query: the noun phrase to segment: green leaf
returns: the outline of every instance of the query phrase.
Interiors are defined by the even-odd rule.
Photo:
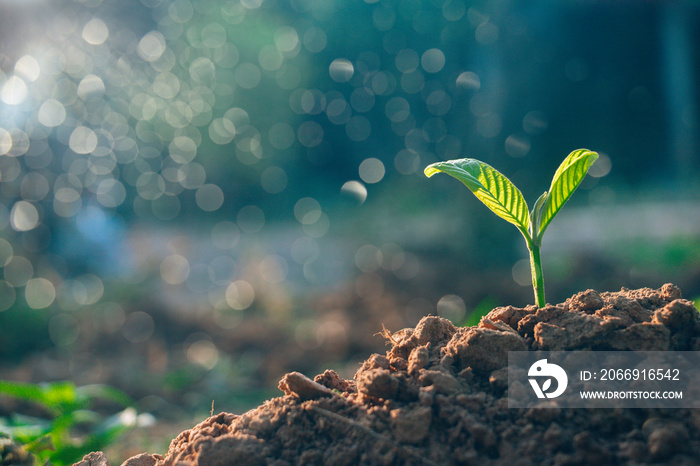
[[[553,219],[568,200],[584,178],[592,165],[598,158],[598,153],[585,149],[579,149],[570,153],[555,172],[550,188],[541,209],[539,216],[539,229],[537,232],[533,231],[533,236],[537,241],[541,241],[542,235]]]
[[[443,172],[457,179],[467,186],[474,194],[480,200],[499,217],[515,225],[526,238],[530,237],[528,231],[530,221],[528,207],[520,191],[509,179],[487,164],[474,159],[469,158],[433,163],[424,170],[426,176],[430,177],[439,172]]]

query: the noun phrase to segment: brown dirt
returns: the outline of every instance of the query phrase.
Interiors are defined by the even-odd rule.
[[[668,284],[657,290],[645,289],[600,293],[589,289],[555,306],[515,308],[510,306],[493,309],[476,327],[456,328],[448,320],[431,316],[423,318],[415,328],[383,333],[390,348],[385,355],[374,354],[364,361],[352,381],[342,379],[330,369],[311,380],[298,372],[287,374],[278,386],[285,393],[242,415],[221,413],[178,435],[164,456],[143,454],[125,461],[127,466],[204,465],[395,465],[507,464],[513,465],[662,464],[696,465],[700,454],[700,413],[690,409],[509,409],[507,403],[507,351],[512,350],[700,350],[700,321],[698,312],[674,285]],[[94,455],[78,465],[107,465],[104,455]]]

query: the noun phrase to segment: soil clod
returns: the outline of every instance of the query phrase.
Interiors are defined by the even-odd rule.
[[[332,396],[331,390],[327,387],[317,382],[310,379],[304,375],[298,372],[293,372],[285,375],[279,383],[279,389],[285,393],[283,394],[294,396],[303,401],[320,398],[321,397]]]

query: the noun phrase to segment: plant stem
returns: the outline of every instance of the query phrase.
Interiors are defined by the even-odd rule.
[[[544,282],[543,277],[540,254],[540,245],[533,241],[528,242],[528,247],[530,255],[531,272],[536,305],[540,308],[544,307],[546,303],[545,298]]]

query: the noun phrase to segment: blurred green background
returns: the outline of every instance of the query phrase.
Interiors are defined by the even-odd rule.
[[[350,378],[361,360],[382,349],[381,324],[396,332],[432,312],[461,323],[497,305],[527,305],[533,302],[525,244],[516,229],[492,215],[461,184],[448,177],[425,178],[421,170],[434,161],[473,156],[494,166],[519,186],[530,205],[546,189],[557,166],[570,151],[582,147],[600,152],[600,160],[545,235],[542,253],[548,302],[557,303],[588,287],[603,291],[676,283],[688,299],[700,296],[700,158],[698,152],[700,8],[695,1],[241,0],[0,0],[0,379],[35,382],[69,379],[79,385],[102,382],[125,390],[158,419],[170,419],[216,409],[240,412],[277,393],[276,383],[286,371],[299,370],[311,376],[329,367]]]

